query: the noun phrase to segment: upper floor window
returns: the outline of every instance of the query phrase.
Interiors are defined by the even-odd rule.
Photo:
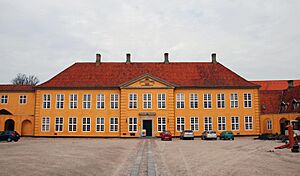
[[[77,109],[78,103],[78,95],[76,94],[70,94],[70,109]]]
[[[220,108],[225,108],[225,95],[222,93],[218,94],[217,95],[217,107]]]
[[[111,94],[110,101],[111,109],[118,109],[119,95],[117,94]]]
[[[129,108],[132,109],[136,109],[137,107],[137,94],[132,93],[130,94],[129,95]]]
[[[50,107],[51,101],[51,95],[49,94],[44,94],[43,97],[43,108],[46,109],[50,109],[51,105]]]
[[[198,94],[193,93],[191,94],[190,95],[190,108],[193,109],[197,109],[198,107]]]
[[[236,93],[232,93],[230,96],[230,107],[233,108],[238,108],[238,94]]]
[[[105,107],[105,98],[104,94],[98,94],[97,97],[97,106],[96,104],[97,109],[104,109]]]
[[[176,108],[179,109],[183,109],[185,105],[184,94],[180,93],[178,94],[176,94]]]
[[[7,104],[8,102],[8,95],[2,95],[1,98],[1,104]]]
[[[146,109],[151,109],[152,107],[152,95],[149,93],[147,93],[143,95],[143,108]]]
[[[207,109],[212,108],[212,98],[211,94],[204,94],[204,108]]]
[[[83,97],[83,109],[90,109],[91,107],[91,94],[84,94]]]
[[[56,108],[59,109],[63,109],[64,107],[64,95],[62,94],[57,94],[56,97]]]
[[[244,96],[244,107],[247,108],[251,108],[252,106],[252,95],[249,93],[245,93]]]
[[[245,126],[245,130],[252,130],[253,128],[253,120],[252,116],[245,116],[244,120]]]
[[[166,94],[164,93],[160,94],[158,94],[158,108],[161,109],[165,109],[166,107]]]
[[[26,104],[27,103],[27,99],[26,95],[20,95],[19,98],[19,103],[22,104]]]

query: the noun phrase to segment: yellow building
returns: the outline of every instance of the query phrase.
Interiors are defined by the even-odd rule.
[[[225,130],[231,130],[237,135],[256,135],[261,133],[260,105],[259,100],[259,86],[244,79],[216,61],[216,55],[212,54],[212,62],[170,62],[166,52],[164,62],[138,63],[130,62],[130,54],[127,54],[127,60],[123,63],[113,63],[101,62],[101,54],[96,54],[96,62],[91,63],[75,63],[48,81],[33,88],[28,92],[23,92],[19,90],[12,92],[4,90],[3,86],[0,86],[0,92],[1,102],[7,95],[9,102],[0,104],[0,130],[7,129],[6,123],[8,118],[14,121],[15,130],[22,134],[31,134],[35,136],[73,136],[108,137],[140,137],[142,129],[146,129],[147,136],[159,136],[163,130],[169,130],[178,137],[183,129],[190,129],[194,131],[196,136],[200,136],[204,130],[215,130],[218,134]],[[26,94],[28,104],[24,107],[17,104],[19,96]],[[30,125],[23,125],[27,120]]]

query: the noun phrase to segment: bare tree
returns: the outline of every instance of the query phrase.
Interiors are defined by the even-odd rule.
[[[26,74],[18,73],[16,77],[12,80],[12,83],[15,85],[35,85],[39,83],[39,79],[36,77],[38,76],[32,75],[27,76]]]

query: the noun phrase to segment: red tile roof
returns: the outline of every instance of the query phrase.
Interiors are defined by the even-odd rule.
[[[1,92],[16,91],[34,91],[34,86],[28,85],[14,85],[10,84],[2,85],[0,83],[0,90]]]
[[[138,77],[148,74],[172,84],[176,87],[208,87],[212,88],[217,87],[241,87],[256,88],[260,87],[246,80],[219,63],[199,62],[191,62],[185,63],[171,63],[167,64],[163,63],[132,63],[128,64],[124,63],[102,63],[97,66],[96,63],[76,63],[66,69],[48,81],[36,87],[39,88],[76,88],[85,87],[85,88],[92,87],[118,87],[123,84]]]
[[[298,108],[294,108],[294,103],[296,103],[292,101],[294,101],[298,102],[300,104],[300,86],[296,86],[296,87],[288,89],[283,92],[283,96],[282,101],[287,104],[287,109],[284,111],[283,112],[287,113],[291,113],[296,112],[300,113],[300,106]]]
[[[278,90],[260,90],[259,92],[260,96],[261,114],[274,114],[279,113],[280,109],[280,105],[283,92],[284,91]]]
[[[261,86],[260,89],[261,90],[284,90],[288,88],[288,80],[265,80],[261,81],[251,81],[252,83],[257,84]],[[294,80],[294,86],[296,86],[300,85],[300,80]]]

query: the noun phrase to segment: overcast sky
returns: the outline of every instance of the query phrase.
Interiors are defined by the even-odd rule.
[[[131,52],[133,62],[153,61],[158,62],[163,61],[163,53],[169,52],[171,62],[191,61],[204,62],[210,61],[211,52],[217,52],[218,61],[245,78],[249,80],[280,79],[300,79],[300,1],[296,0],[230,0],[226,1],[216,0],[203,1],[197,0],[186,1],[182,0],[113,0],[105,1],[98,0],[80,1],[72,0],[68,1],[58,0],[45,1],[35,0],[18,1],[10,0],[0,0],[0,83],[9,83],[17,73],[34,74],[43,82],[51,78],[67,67],[78,61],[89,62],[95,62],[95,53],[101,53],[103,62],[124,62],[126,53]]]

